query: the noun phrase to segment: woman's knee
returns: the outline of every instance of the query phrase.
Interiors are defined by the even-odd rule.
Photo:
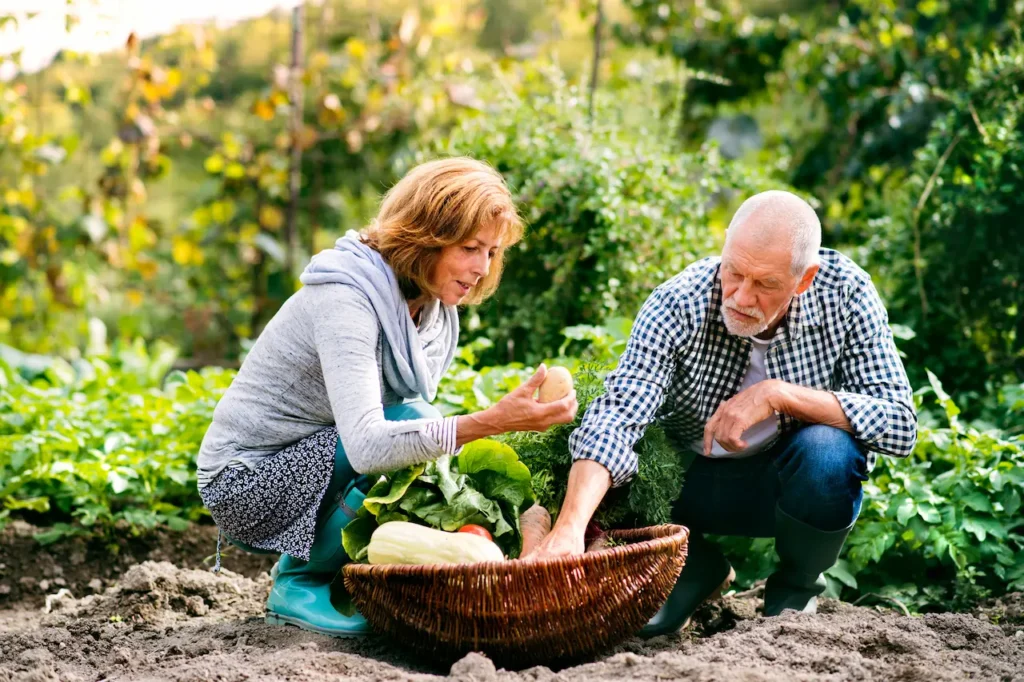
[[[440,411],[432,405],[424,401],[413,401],[390,406],[384,408],[384,415],[386,420],[391,421],[404,421],[418,419],[439,419],[443,417]]]

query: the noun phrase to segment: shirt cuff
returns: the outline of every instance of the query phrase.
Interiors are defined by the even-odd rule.
[[[621,458],[609,460],[607,455],[594,452],[586,452],[588,453],[572,454],[572,461],[587,460],[594,461],[603,466],[608,470],[611,478],[611,488],[617,488],[629,483],[633,476],[637,473],[636,460],[624,460]]]
[[[451,455],[456,455],[461,451],[461,447],[457,447],[457,416],[449,416],[440,420],[432,421],[425,426],[425,432],[438,446],[445,453]]]
[[[881,438],[888,426],[888,421],[884,407],[880,400],[869,396],[851,392],[834,391],[833,392],[851,425],[856,437],[864,442],[873,444]]]

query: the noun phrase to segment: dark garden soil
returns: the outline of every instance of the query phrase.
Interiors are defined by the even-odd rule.
[[[756,590],[703,606],[692,629],[683,634],[646,640],[631,639],[590,663],[559,670],[537,667],[516,671],[497,670],[487,657],[474,653],[443,669],[407,654],[402,644],[383,637],[339,640],[262,622],[263,602],[268,591],[270,558],[233,553],[224,558],[225,571],[217,575],[207,569],[216,534],[201,528],[189,533],[125,539],[116,555],[77,540],[41,548],[33,544],[30,527],[17,523],[0,537],[0,584],[9,587],[0,597],[0,682],[132,680],[458,680],[482,682],[486,680],[890,680],[932,682],[963,680],[1024,680],[1024,593],[991,601],[973,613],[906,616],[897,611],[860,607],[824,599],[817,615],[791,613],[767,620],[756,613],[761,598]]]

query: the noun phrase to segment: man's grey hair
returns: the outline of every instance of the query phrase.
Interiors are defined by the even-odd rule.
[[[726,233],[726,240],[742,226],[767,240],[775,240],[780,234],[788,236],[793,255],[792,268],[794,274],[801,275],[811,266],[818,263],[818,252],[821,242],[821,229],[820,222],[813,208],[804,200],[792,193],[780,190],[769,190],[755,195],[747,199],[734,214]]]

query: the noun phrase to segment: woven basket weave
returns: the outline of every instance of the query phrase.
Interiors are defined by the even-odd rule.
[[[360,611],[376,631],[391,636],[396,643],[410,645],[435,660],[454,660],[471,651],[481,651],[509,669],[582,659],[618,643],[637,632],[656,613],[671,590],[684,564],[689,531],[681,525],[663,525],[639,529],[610,531],[611,538],[630,543],[566,558],[552,560],[488,562],[465,565],[382,565],[348,564],[343,570],[344,582]]]

